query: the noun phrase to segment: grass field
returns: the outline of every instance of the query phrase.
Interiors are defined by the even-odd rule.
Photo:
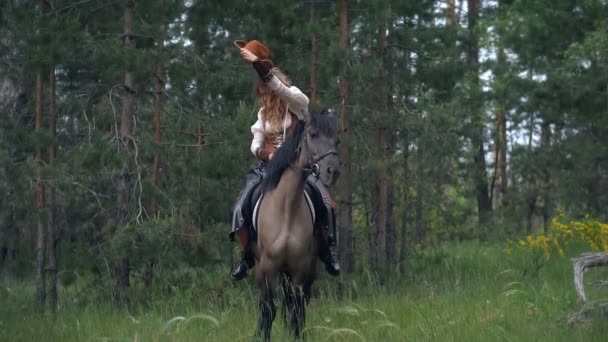
[[[571,265],[568,257],[556,258],[543,267],[537,275],[522,276],[522,271],[512,257],[505,255],[501,247],[488,247],[474,243],[447,246],[438,252],[441,257],[429,255],[421,259],[416,272],[383,287],[377,286],[374,277],[365,274],[352,278],[343,278],[339,289],[335,280],[323,277],[316,285],[315,296],[308,308],[306,337],[311,341],[604,341],[608,335],[608,319],[600,317],[571,326],[564,324],[568,315],[581,310],[582,304],[577,302],[573,286]],[[151,300],[130,310],[117,308],[95,297],[93,290],[65,288],[61,291],[61,305],[56,315],[38,314],[33,306],[34,290],[32,284],[5,282],[0,292],[0,341],[251,341],[257,316],[257,292],[250,282],[233,283],[219,276],[210,278],[204,288],[195,286],[174,293],[164,299]],[[274,341],[289,340],[289,334],[278,317],[273,330]],[[607,270],[597,269],[588,272],[585,280],[608,279]],[[602,290],[587,289],[591,301],[607,297]]]

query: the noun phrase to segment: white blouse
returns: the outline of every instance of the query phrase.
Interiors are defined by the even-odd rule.
[[[264,107],[260,108],[257,115],[257,121],[251,127],[253,138],[250,149],[255,156],[257,149],[263,146],[266,135],[270,134],[285,133],[286,129],[290,127],[292,123],[291,115],[287,114],[290,111],[295,114],[298,119],[304,121],[308,120],[309,116],[308,108],[309,100],[307,96],[298,88],[294,86],[289,87],[285,85],[275,76],[266,84],[277,93],[286,104],[286,110],[283,121],[282,126],[273,127],[271,123],[262,119],[262,114]]]

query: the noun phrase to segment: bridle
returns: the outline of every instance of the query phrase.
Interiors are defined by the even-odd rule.
[[[301,170],[307,173],[312,175],[317,178],[320,176],[320,168],[318,163],[325,158],[330,155],[337,155],[337,151],[334,149],[330,149],[316,158],[313,153],[312,153],[308,145],[308,135],[305,129],[302,134],[305,134],[303,141],[299,148],[298,155],[301,151],[303,143],[306,145],[306,149],[308,153],[308,157],[309,163],[308,161],[309,168],[301,168]]]

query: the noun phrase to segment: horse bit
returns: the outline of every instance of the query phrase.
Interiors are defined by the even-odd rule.
[[[308,145],[308,140],[305,136],[304,141],[309,157],[309,162],[310,168],[302,168],[303,171],[310,172],[314,177],[318,178],[320,174],[320,168],[318,164],[321,160],[330,155],[337,155],[337,151],[335,149],[331,149],[326,152],[315,159]],[[306,134],[306,130],[302,133]],[[301,145],[300,148],[301,150]]]

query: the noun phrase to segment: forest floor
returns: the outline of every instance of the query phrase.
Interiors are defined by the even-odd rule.
[[[571,255],[552,259],[535,274],[524,275],[521,268],[526,266],[504,252],[503,247],[471,243],[445,246],[434,252],[420,257],[420,262],[406,279],[379,286],[375,278],[364,274],[338,282],[323,275],[317,284],[314,297],[308,308],[305,335],[312,341],[604,341],[608,333],[608,318],[600,317],[572,325],[565,324],[569,315],[581,310],[583,305],[577,301],[572,279]],[[192,287],[186,290],[177,290],[168,298],[150,300],[129,310],[116,308],[86,286],[76,290],[76,285],[61,289],[59,309],[55,315],[38,313],[34,304],[34,287],[32,283],[4,280],[0,289],[0,341],[249,341],[254,331],[257,315],[257,293],[250,279],[236,284],[224,279],[210,281],[207,288]],[[287,329],[278,316],[273,329],[273,341],[289,340]],[[608,270],[595,269],[587,272],[585,283],[598,279],[608,279]],[[588,287],[590,302],[606,297],[605,290]]]

